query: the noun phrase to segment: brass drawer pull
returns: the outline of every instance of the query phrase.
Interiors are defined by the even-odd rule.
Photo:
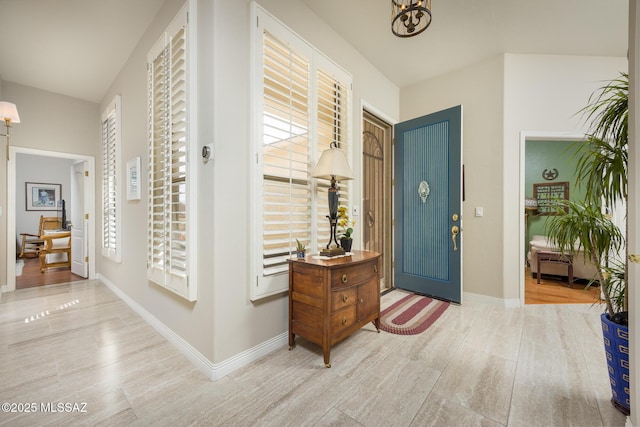
[[[343,302],[347,303],[346,302],[348,301],[348,297],[345,293],[345,295],[343,295]]]
[[[378,266],[376,265],[374,265],[374,272],[377,273],[378,271]]]
[[[362,304],[364,303],[363,298],[359,298],[359,303]]]
[[[343,317],[342,322],[343,325],[346,325],[347,321],[347,317]]]
[[[348,275],[344,274],[342,276],[342,283],[347,283],[347,276]]]

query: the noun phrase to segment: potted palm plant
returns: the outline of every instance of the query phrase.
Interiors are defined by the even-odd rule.
[[[601,315],[603,334],[612,387],[612,403],[625,414],[629,415],[629,393],[627,302],[627,256],[625,238],[619,229],[603,211],[604,206],[607,210],[623,202],[627,207],[628,121],[628,75],[623,73],[593,94],[583,111],[590,126],[586,140],[576,146],[577,165],[576,178],[577,185],[586,187],[585,201],[579,203],[571,202],[559,202],[557,215],[549,217],[545,225],[546,233],[562,252],[574,255],[580,250],[598,267],[597,277],[607,310]],[[625,251],[619,254],[624,245]],[[570,208],[566,213],[564,207]]]

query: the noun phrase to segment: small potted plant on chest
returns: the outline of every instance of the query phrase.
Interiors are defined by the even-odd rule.
[[[306,254],[305,252],[306,250],[305,245],[297,239],[296,240],[296,254],[297,258],[302,259],[304,259]]]
[[[338,209],[338,225],[340,229],[340,245],[346,252],[350,252],[352,248],[353,238],[352,240],[353,226],[355,225],[355,221],[349,219],[349,216],[347,212],[347,207],[341,206]]]

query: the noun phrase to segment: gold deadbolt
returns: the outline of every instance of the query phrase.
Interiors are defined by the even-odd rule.
[[[459,219],[459,215],[457,213],[452,215],[452,219],[453,221],[457,221]]]

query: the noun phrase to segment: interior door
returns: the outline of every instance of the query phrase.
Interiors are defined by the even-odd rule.
[[[82,161],[73,165],[71,169],[71,203],[69,215],[72,226],[71,231],[71,237],[72,241],[71,248],[71,267],[72,273],[85,278],[88,278],[88,268],[87,255],[88,251],[87,234],[87,221],[85,217],[85,178],[86,162]]]
[[[461,302],[462,286],[461,258],[462,252],[461,230],[462,180],[462,105],[397,124],[394,128],[395,143],[394,148],[394,175],[395,181],[394,226],[394,287],[459,303]]]

